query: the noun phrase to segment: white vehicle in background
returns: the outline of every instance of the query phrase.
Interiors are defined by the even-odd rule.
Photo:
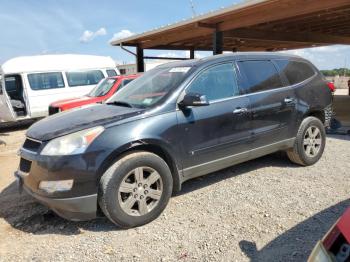
[[[38,55],[13,58],[5,62],[0,69],[0,122],[8,122],[36,118],[47,117],[49,104],[55,101],[75,97],[79,97],[90,92],[95,85],[102,79],[106,77],[119,75],[119,71],[116,68],[115,62],[109,57],[86,55]]]

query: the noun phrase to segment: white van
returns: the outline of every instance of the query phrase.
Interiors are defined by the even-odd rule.
[[[109,76],[119,75],[119,71],[116,68],[115,62],[109,57],[85,55],[39,55],[14,58],[7,61],[0,67],[0,122],[16,121],[47,116],[49,104],[55,101],[85,95],[102,79]]]

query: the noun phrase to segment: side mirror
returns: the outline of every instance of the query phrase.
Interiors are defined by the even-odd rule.
[[[206,96],[198,93],[189,93],[184,96],[183,100],[179,102],[179,106],[184,107],[195,106],[193,107],[200,106],[208,106],[209,104],[209,102]]]

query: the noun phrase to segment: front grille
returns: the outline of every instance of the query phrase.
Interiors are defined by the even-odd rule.
[[[49,106],[48,111],[49,115],[53,115],[59,113],[60,112],[60,108],[51,106]]]
[[[31,168],[31,164],[32,162],[22,158],[20,160],[20,171],[27,173],[29,173]]]
[[[41,145],[41,142],[40,141],[36,141],[29,138],[27,138],[24,143],[23,145],[23,149],[34,152],[38,152],[39,149]]]

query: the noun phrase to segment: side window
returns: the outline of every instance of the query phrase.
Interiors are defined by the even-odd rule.
[[[304,62],[295,61],[283,60],[275,60],[278,65],[280,69],[285,75],[290,84],[293,85],[302,82],[315,75],[315,72],[313,68],[308,64]]]
[[[239,61],[238,66],[243,78],[241,82],[242,87],[246,93],[251,93],[269,90],[278,88],[283,87],[283,85],[278,72],[274,65],[271,61]]]
[[[119,92],[122,88],[123,88],[129,83],[135,79],[126,79],[124,80],[123,80],[118,89]]]
[[[117,74],[115,70],[113,69],[110,69],[106,70],[108,77],[110,77],[117,76]]]
[[[90,71],[68,72],[66,74],[67,79],[69,87],[80,86],[93,85],[97,84],[100,80],[104,78],[104,77],[103,73],[99,70],[92,70]]]
[[[225,64],[214,66],[210,68],[199,74],[195,80],[191,83],[186,92],[189,93],[199,93],[207,96],[208,100],[211,101],[231,97],[239,94],[237,83],[236,79],[233,65],[231,64]]]
[[[32,90],[43,90],[59,88],[64,88],[65,86],[63,79],[62,73],[58,72],[52,72],[50,73],[40,73],[28,74],[28,79],[30,86]]]

